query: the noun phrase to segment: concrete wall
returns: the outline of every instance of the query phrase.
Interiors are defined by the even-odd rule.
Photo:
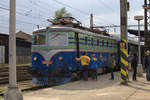
[[[5,46],[0,46],[0,64],[4,64],[5,62]]]

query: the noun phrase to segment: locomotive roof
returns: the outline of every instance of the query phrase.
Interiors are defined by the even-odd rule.
[[[54,32],[75,32],[89,35],[97,36],[105,38],[107,38],[117,40],[115,38],[110,36],[106,36],[99,34],[95,33],[80,29],[76,28],[69,27],[55,26],[51,26],[49,27],[48,27],[44,29],[40,29],[33,32],[33,34],[39,33],[43,33],[47,31]]]

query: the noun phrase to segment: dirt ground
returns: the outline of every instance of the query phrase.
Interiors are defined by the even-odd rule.
[[[24,100],[150,100],[150,82],[146,81],[145,76],[141,78],[139,78],[138,76],[137,81],[132,81],[130,76],[130,81],[128,86],[120,85],[120,72],[116,72],[118,73],[115,73],[115,80],[109,80],[110,76],[110,74],[107,74],[99,76],[97,81],[90,79],[88,80],[90,81],[84,81],[82,80],[58,86],[48,88],[35,91],[34,92],[26,93],[22,96],[24,96]],[[131,77],[132,75],[132,73],[128,73],[130,74]]]

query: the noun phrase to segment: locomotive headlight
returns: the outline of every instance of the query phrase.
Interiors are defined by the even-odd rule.
[[[63,57],[60,56],[59,58],[58,56],[58,60],[61,61],[63,60]]]
[[[49,65],[50,64],[46,64],[47,68]]]
[[[37,57],[34,57],[33,60],[36,61],[37,61]]]

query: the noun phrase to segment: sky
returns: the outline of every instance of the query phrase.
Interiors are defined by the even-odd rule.
[[[16,0],[16,11],[17,9],[16,18],[16,32],[20,31],[20,30],[32,35],[33,29],[34,31],[37,27],[38,24],[41,28],[50,25],[50,23],[46,20],[50,18],[52,19],[54,16],[55,11],[65,7],[68,12],[72,14],[72,16],[76,18],[77,20],[81,21],[83,26],[89,27],[90,18],[90,14],[92,13],[94,17],[94,25],[97,26],[116,25],[120,25],[120,0]],[[9,32],[9,0],[1,0],[0,5],[0,33],[4,33],[8,34]],[[144,0],[128,0],[130,3],[130,11],[128,11],[128,24],[131,25],[137,25],[137,21],[134,20],[134,16],[139,15],[144,15],[144,11],[142,7],[143,3],[144,5]],[[114,28],[111,28],[110,30],[109,28],[109,32],[114,32]],[[134,28],[135,29],[138,27],[130,27],[130,29]],[[119,34],[119,29],[116,29],[118,32]],[[144,23],[143,21],[140,23]]]

